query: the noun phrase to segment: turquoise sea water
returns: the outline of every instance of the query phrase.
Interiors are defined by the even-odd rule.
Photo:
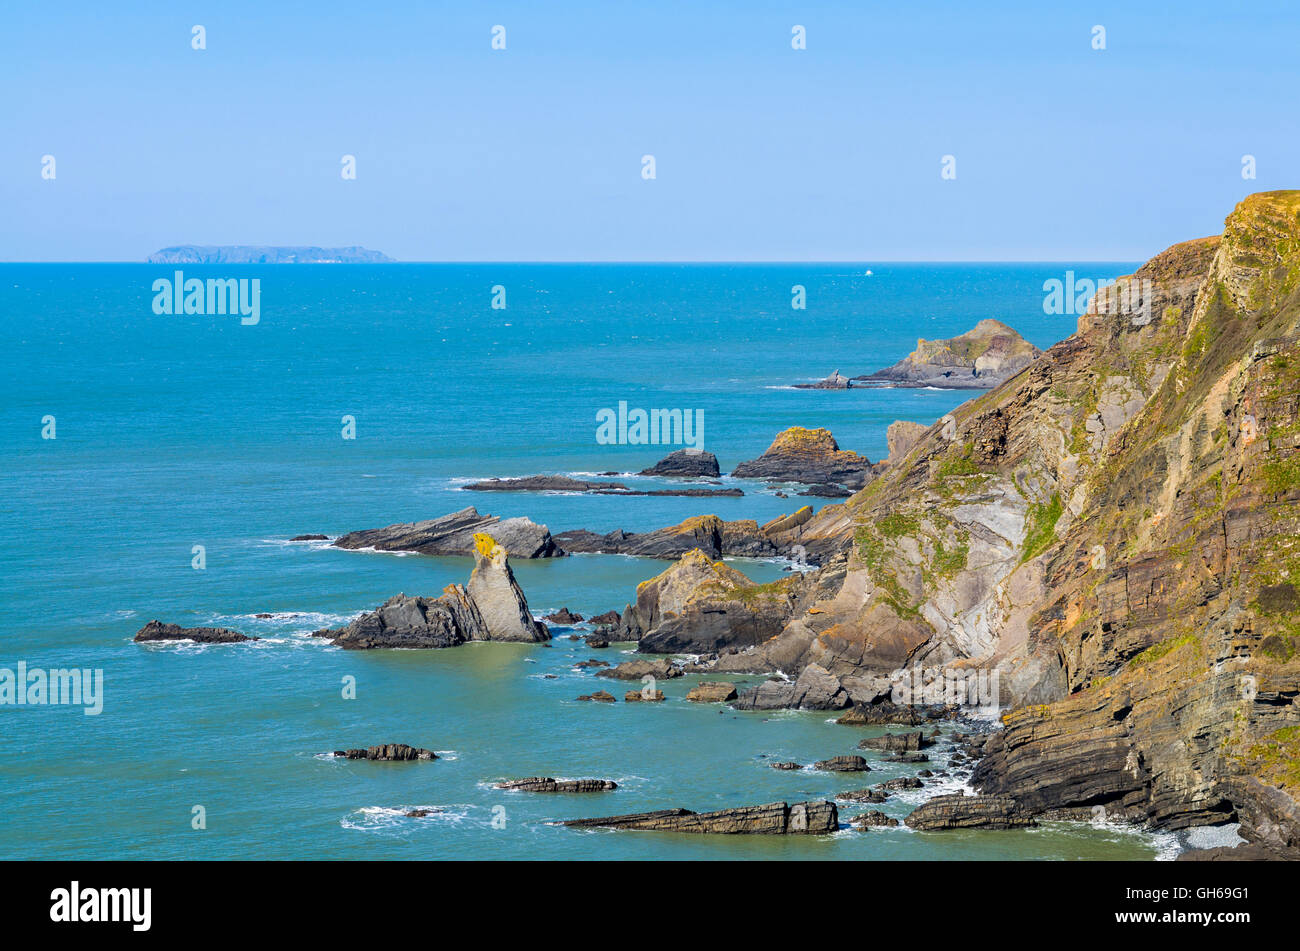
[[[437,516],[471,505],[500,516],[528,515],[552,529],[645,530],[707,512],[766,520],[805,502],[747,482],[743,499],[629,498],[465,493],[463,482],[488,476],[640,470],[673,447],[598,445],[596,411],[617,406],[703,410],[705,444],[726,469],[761,452],[779,430],[795,424],[830,427],[843,447],[881,458],[891,420],[933,421],[972,394],[929,390],[795,391],[790,383],[876,369],[903,357],[920,337],[948,337],[996,316],[1044,347],[1071,333],[1076,317],[1044,315],[1042,282],[1073,269],[1082,277],[1117,277],[1132,264],[986,265],[434,265],[183,268],[187,277],[260,278],[261,323],[243,327],[235,316],[154,316],[151,283],[175,268],[143,265],[0,265],[0,668],[102,667],[106,680],[102,716],[67,707],[0,707],[0,858],[1134,858],[1170,851],[1171,840],[1120,829],[1057,825],[1016,833],[917,834],[900,829],[811,838],[693,837],[563,830],[545,820],[679,806],[695,809],[823,797],[917,769],[885,763],[863,777],[768,769],[772,757],[808,762],[851,751],[868,731],[834,725],[826,713],[743,713],[682,700],[695,677],[665,683],[666,703],[610,706],[575,702],[576,695],[611,685],[571,666],[592,655],[616,662],[631,645],[595,652],[561,634],[550,646],[483,644],[432,652],[344,652],[305,636],[403,592],[433,595],[468,576],[470,560],[344,551],[286,540]],[[621,607],[664,563],[608,555],[513,563],[535,615],[565,606],[587,615]],[[132,634],[151,619],[230,626],[264,639],[240,646],[135,646]],[[581,797],[498,792],[491,780],[536,775],[615,778],[620,790]],[[407,742],[447,753],[433,764],[339,763],[321,753],[381,742]],[[900,818],[934,789],[897,795],[883,810]],[[759,581],[779,577],[784,564],[735,562]],[[791,285],[807,287],[808,309],[791,310]],[[506,310],[490,309],[493,285],[507,288]],[[444,810],[422,821],[399,812],[421,806]],[[356,440],[341,439],[342,416],[356,417]],[[191,568],[192,546],[206,546],[206,570]],[[342,699],[342,679],[356,677],[357,700]],[[207,829],[190,828],[195,805],[206,809]],[[57,439],[40,438],[45,416],[55,416]]]

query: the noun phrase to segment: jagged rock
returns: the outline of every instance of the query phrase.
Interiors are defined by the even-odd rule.
[[[878,804],[887,801],[888,797],[887,793],[878,788],[865,788],[861,789],[842,791],[835,794],[836,799],[853,802]]]
[[[915,789],[923,787],[923,782],[919,779],[915,777],[899,777],[876,785],[875,789],[879,791],[890,791],[904,789]]]
[[[914,732],[887,734],[862,739],[858,744],[860,749],[867,749],[894,752],[906,752],[917,751],[933,744],[919,731]]]
[[[426,818],[432,815],[441,813],[444,810],[438,809],[426,809],[422,808],[405,812],[403,817],[410,818]]]
[[[438,759],[437,755],[432,751],[403,744],[384,744],[370,747],[333,751],[335,757],[357,760],[361,759],[375,761],[402,761],[433,760]]]
[[[647,676],[660,680],[664,680],[682,676],[682,671],[666,659],[645,660],[639,659],[622,663],[610,668],[599,671],[597,676],[625,680],[639,680]]]
[[[201,643],[238,643],[257,639],[240,633],[231,629],[207,627],[184,628],[178,625],[157,620],[151,620],[138,631],[133,638],[135,642],[149,642],[183,640],[189,640]]]
[[[812,484],[837,483],[859,489],[874,477],[875,471],[870,461],[854,452],[840,450],[829,430],[792,427],[779,434],[766,451],[757,459],[742,463],[733,470],[732,477]]]
[[[480,533],[477,538],[476,562],[467,587],[449,585],[437,599],[396,595],[373,612],[360,616],[341,629],[323,632],[345,649],[401,648],[445,648],[471,641],[538,641],[550,639],[545,626],[533,620],[525,599],[508,565],[505,551],[488,536]]]
[[[598,627],[603,627],[617,625],[620,619],[620,613],[611,609],[603,614],[597,615],[589,619],[590,623]]]
[[[786,761],[782,762],[777,762],[770,764],[771,768],[784,771],[791,771],[800,770],[803,768],[801,764],[791,761]]]
[[[536,642],[549,639],[549,633],[544,625],[533,620],[525,598],[508,563],[507,550],[486,534],[477,532],[474,536],[475,546],[475,565],[467,586],[467,591],[482,615],[487,631],[486,640]]]
[[[824,801],[789,804],[781,802],[702,813],[696,813],[680,808],[602,818],[567,820],[562,825],[580,828],[609,828],[631,830],[726,834],[827,834],[838,830],[838,813],[834,802]]]
[[[653,466],[637,474],[643,476],[696,477],[709,477],[716,478],[721,474],[716,456],[712,453],[692,448],[686,448],[671,453]]]
[[[686,699],[693,702],[714,703],[727,702],[736,698],[737,694],[734,684],[727,682],[701,682],[688,692]]]
[[[826,670],[816,665],[809,665],[800,674],[796,682],[769,680],[740,694],[734,706],[741,710],[808,709],[817,710],[840,709],[850,704],[850,698],[840,681]]]
[[[598,779],[557,780],[549,777],[533,777],[524,779],[503,781],[496,784],[496,789],[535,792],[583,793],[614,790],[619,787],[614,781]]]
[[[295,536],[290,539],[291,542],[316,541],[328,540],[328,536],[321,534],[305,534],[301,535]]]
[[[900,824],[897,819],[888,816],[877,810],[872,810],[855,817],[850,824],[860,828],[883,827],[896,827]]]
[[[660,690],[655,690],[651,692],[639,691],[634,690],[626,692],[623,700],[628,703],[643,702],[662,702],[664,699],[664,693]]]
[[[814,768],[821,771],[842,772],[862,772],[871,770],[864,758],[854,755],[841,755],[815,763]]]
[[[561,626],[571,626],[580,623],[584,620],[582,615],[571,613],[567,606],[542,618],[546,621]]]
[[[469,555],[474,553],[474,535],[489,530],[498,543],[515,557],[528,559],[561,556],[566,554],[554,541],[545,525],[539,525],[526,518],[501,519],[492,515],[480,515],[474,507],[470,507],[435,519],[387,526],[383,528],[350,532],[335,540],[333,546],[350,550],[372,548],[381,551],[409,551],[432,555]]]
[[[916,764],[929,762],[928,755],[920,753],[899,753],[886,758],[885,762],[896,763]]]
[[[601,649],[608,648],[610,643],[605,637],[597,634],[593,634],[586,637],[584,641],[587,647],[594,649]]]
[[[877,725],[892,724],[914,726],[926,722],[928,718],[911,705],[899,705],[887,700],[872,704],[856,704],[835,722],[839,724],[848,725]]]
[[[495,479],[464,485],[464,489],[474,491],[529,492],[563,492],[599,495],[643,496],[742,497],[744,491],[737,488],[713,489],[691,488],[652,490],[633,489],[620,482],[578,480],[564,476],[540,475],[520,478]]]
[[[869,375],[853,378],[867,383],[922,387],[961,388],[989,388],[999,385],[1022,371],[1043,352],[1001,321],[986,319],[980,321],[972,330],[953,338],[934,341],[918,340],[916,349],[900,362]]]
[[[808,389],[847,389],[852,388],[852,381],[848,378],[841,375],[837,369],[825,378],[813,383],[800,383],[794,384],[795,388]]]
[[[607,661],[595,659],[589,659],[578,663],[574,666],[581,668],[601,668],[610,666]]]
[[[906,817],[906,826],[921,831],[976,828],[981,829],[1010,829],[1036,826],[1037,822],[1029,815],[1021,811],[1015,801],[1007,797],[984,796],[947,795],[928,800]]]
[[[591,701],[605,703],[615,703],[616,699],[613,695],[604,690],[600,690],[586,695],[581,695],[575,699],[579,701]]]

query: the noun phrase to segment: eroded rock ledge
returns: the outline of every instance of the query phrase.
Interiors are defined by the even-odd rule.
[[[577,828],[605,828],[629,830],[724,834],[828,834],[838,830],[838,811],[834,803],[829,801],[808,801],[790,805],[784,802],[698,813],[679,808],[601,818],[566,820],[559,824]]]

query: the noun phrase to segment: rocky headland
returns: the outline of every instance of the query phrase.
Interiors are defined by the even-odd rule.
[[[898,363],[870,374],[853,378],[854,382],[865,385],[984,389],[1000,385],[1022,371],[1042,354],[1041,350],[1028,342],[1016,331],[1000,321],[985,318],[968,332],[949,339],[930,341],[919,339],[915,350]]]
[[[893,671],[942,670],[968,677],[1005,709],[1004,727],[984,744],[971,782],[996,800],[944,805],[950,811],[991,810],[1013,825],[1047,816],[1080,815],[1096,808],[1164,830],[1239,821],[1243,837],[1276,855],[1300,852],[1300,516],[1300,191],[1247,197],[1228,217],[1223,235],[1173,246],[1096,297],[1073,335],[1040,355],[1013,345],[1028,361],[1020,371],[921,432],[909,427],[889,461],[850,498],[822,509],[801,527],[806,535],[830,540],[815,570],[770,593],[764,631],[780,623],[778,634],[715,660],[797,677],[815,665],[841,684],[853,704],[876,706]],[[734,582],[709,581],[688,604],[701,619],[737,601]],[[643,620],[643,634],[671,622],[664,611]],[[973,349],[958,354],[986,381]]]
[[[829,430],[822,428],[812,429],[796,426],[779,433],[765,452],[756,459],[737,465],[731,473],[732,477],[759,479],[775,482],[790,482],[810,484],[837,484],[859,489],[875,476],[875,467],[867,458],[850,451],[841,450]]]

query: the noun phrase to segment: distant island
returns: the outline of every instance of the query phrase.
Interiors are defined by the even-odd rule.
[[[149,256],[148,263],[155,264],[283,264],[308,263],[390,263],[394,260],[385,254],[358,246],[331,248],[300,246],[205,246],[183,245],[164,248]]]

